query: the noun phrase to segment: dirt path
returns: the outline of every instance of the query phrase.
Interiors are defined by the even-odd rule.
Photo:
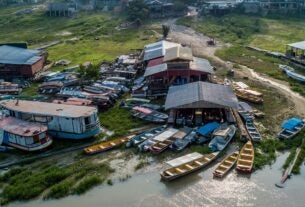
[[[227,62],[221,59],[215,55],[216,50],[224,47],[228,47],[229,45],[222,43],[218,41],[217,42],[216,46],[212,47],[207,47],[206,42],[210,38],[202,34],[197,32],[191,28],[175,24],[176,20],[169,20],[165,23],[171,26],[171,31],[169,35],[170,39],[176,42],[190,46],[193,49],[194,55],[201,57],[206,57],[210,58],[214,61],[221,65],[225,66],[227,68],[232,68],[232,63]],[[260,81],[264,85],[274,88],[280,92],[293,102],[295,106],[298,115],[305,117],[305,98],[299,94],[291,90],[289,86],[286,82],[282,82],[263,75],[257,73],[252,69],[245,66],[240,65],[241,70],[242,68],[241,74],[250,78],[250,79],[254,79]]]

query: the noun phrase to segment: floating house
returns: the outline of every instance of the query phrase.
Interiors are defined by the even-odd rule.
[[[0,102],[0,104],[6,111],[6,113],[13,117],[23,120],[27,121],[36,122],[44,124],[48,127],[48,132],[51,136],[55,138],[76,139],[83,139],[91,137],[99,133],[100,131],[100,126],[97,114],[97,110],[95,107],[81,106],[70,105],[51,103],[30,101],[18,100],[6,100]]]
[[[52,141],[51,137],[47,133],[47,126],[37,123],[30,122],[3,115],[0,115],[0,145],[4,145],[16,148],[21,150],[28,151],[36,151],[41,150],[51,145]]]
[[[144,75],[147,85],[146,96],[161,96],[166,94],[169,86],[176,85],[180,85],[192,82],[199,81],[210,81],[210,75],[214,73],[213,67],[210,64],[208,60],[196,57],[193,56],[191,48],[179,46],[175,46],[167,49],[166,48],[164,57],[162,57],[149,61],[146,69]]]
[[[170,124],[181,125],[196,126],[200,126],[203,124],[215,121],[221,123],[226,121],[231,123],[234,122],[233,118],[230,108],[237,109],[238,107],[238,101],[235,95],[231,86],[210,83],[206,82],[199,81],[197,82],[190,83],[183,85],[170,87],[166,99],[165,106],[165,110],[169,110],[169,117],[168,121]]]

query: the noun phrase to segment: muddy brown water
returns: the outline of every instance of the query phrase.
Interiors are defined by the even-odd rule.
[[[60,206],[67,207],[99,206],[116,207],[127,207],[131,206],[140,207],[173,207],[198,207],[202,206],[209,207],[218,207],[222,206],[231,207],[249,207],[253,206],[258,207],[288,207],[304,207],[305,199],[305,168],[303,164],[300,175],[296,175],[287,181],[285,188],[281,189],[277,188],[274,184],[280,180],[281,174],[280,168],[288,155],[288,153],[280,155],[274,164],[256,172],[249,176],[238,175],[233,169],[223,180],[212,179],[212,173],[217,165],[213,165],[209,168],[187,176],[170,183],[166,183],[160,182],[159,169],[144,173],[137,173],[131,178],[124,182],[115,181],[113,186],[103,185],[99,186],[80,196],[71,196],[61,199],[44,201],[40,199],[27,202],[19,202],[8,205],[10,207],[56,207]]]

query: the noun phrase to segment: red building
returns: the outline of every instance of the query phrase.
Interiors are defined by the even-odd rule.
[[[25,79],[33,77],[37,73],[42,70],[44,65],[45,59],[44,53],[38,50],[34,50],[16,47],[5,45],[0,46],[0,78],[9,80],[15,78],[21,78]]]
[[[213,68],[210,64],[209,61],[201,58],[194,57],[192,54],[192,50],[188,47],[176,46],[166,50],[164,57],[160,57],[149,61],[147,67],[145,71],[144,77],[146,78],[147,88],[146,93],[148,96],[165,95],[170,85],[181,85],[192,82],[201,81],[209,81],[210,76],[213,72]]]

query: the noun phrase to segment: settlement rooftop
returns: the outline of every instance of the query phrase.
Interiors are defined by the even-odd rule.
[[[31,65],[35,63],[39,60],[41,59],[40,53],[42,53],[40,51],[36,50],[27,49],[16,47],[5,45],[1,46],[0,47],[0,64],[4,64],[23,65]]]
[[[39,115],[52,116],[67,117],[76,118],[89,116],[98,111],[95,107],[81,106],[68,105],[51,103],[43,102],[30,101],[18,100],[6,100],[0,102],[0,105],[7,109],[24,113],[36,114]]]

